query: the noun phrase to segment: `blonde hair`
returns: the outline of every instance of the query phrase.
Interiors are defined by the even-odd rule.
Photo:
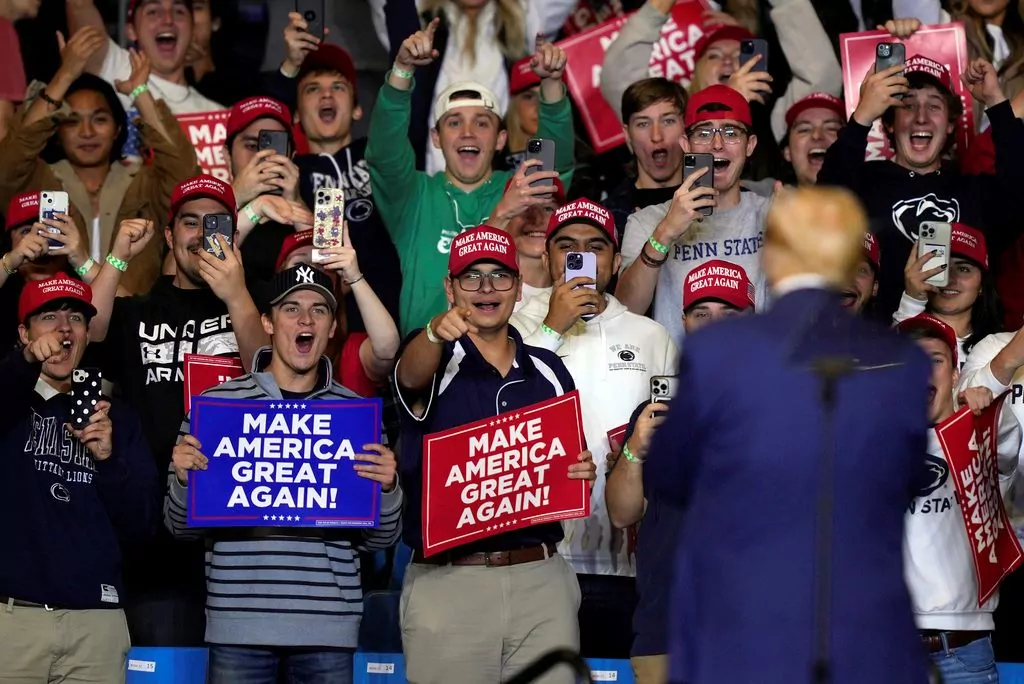
[[[1008,97],[1012,98],[1023,88],[1024,84],[1015,84],[1011,88],[1009,81],[1024,75],[1024,0],[1008,3],[1002,27],[1009,51],[1009,55],[999,70],[998,74],[1001,82],[1006,89]],[[984,19],[971,8],[969,0],[953,0],[950,4],[950,13],[952,21],[959,21],[964,24],[970,59],[981,58],[990,62],[994,60]]]
[[[782,190],[777,193],[768,214],[763,256],[766,275],[772,284],[788,276],[800,274],[816,274],[825,278],[831,286],[841,287],[849,282],[860,262],[865,234],[868,229],[868,220],[862,205],[850,191],[841,188],[823,187],[810,187],[791,190]]]
[[[500,50],[508,60],[517,60],[527,56],[529,46],[526,34],[526,20],[524,7],[519,0],[488,0],[496,4],[495,21],[495,28]],[[469,60],[471,65],[475,65],[475,44],[478,28],[478,14],[463,15],[468,24],[465,43],[458,47]],[[458,0],[426,0],[423,4],[423,13],[432,18],[441,14],[448,2],[459,5]]]

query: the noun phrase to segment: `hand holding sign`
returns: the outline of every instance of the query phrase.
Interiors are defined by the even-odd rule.
[[[435,32],[440,22],[439,18],[435,17],[424,29],[413,34],[403,42],[396,57],[396,65],[405,70],[412,71],[416,67],[427,66],[441,55],[433,46]]]
[[[987,108],[991,107],[1006,100],[1007,98],[1000,84],[998,75],[992,64],[982,59],[975,59],[970,64],[961,79],[973,98]]]
[[[898,107],[903,105],[902,101],[895,95],[902,95],[909,91],[909,83],[905,76],[901,74],[905,67],[901,64],[894,65],[876,74],[873,63],[864,78],[860,88],[860,100],[853,114],[854,120],[864,126],[870,126],[876,119],[880,118],[889,107]]]
[[[596,480],[596,465],[593,460],[592,454],[589,450],[585,450],[577,456],[577,463],[569,466],[568,473],[569,479],[584,480],[588,481],[589,487],[592,489]]]
[[[978,416],[993,403],[995,398],[992,391],[985,387],[972,387],[961,391],[958,395],[958,404],[961,406],[967,406],[974,415]]]
[[[448,311],[435,317],[430,324],[431,329],[437,337],[448,342],[453,342],[468,333],[479,333],[478,327],[469,322],[473,312],[467,308],[455,307]]]
[[[921,26],[921,22],[916,18],[901,18],[887,21],[884,25],[877,25],[877,30],[882,30],[887,31],[893,37],[903,40],[910,38]]]
[[[129,56],[131,64],[131,70],[128,80],[115,80],[115,86],[119,93],[128,96],[138,87],[147,84],[151,69],[150,60],[144,51],[140,51],[130,48],[129,51]]]
[[[106,401],[97,402],[85,428],[81,430],[73,430],[70,424],[66,424],[66,429],[87,447],[95,461],[100,462],[109,458],[112,452],[112,424],[109,417],[110,403]]]
[[[208,460],[201,450],[201,444],[193,435],[184,435],[182,439],[174,448],[172,454],[172,465],[179,483],[183,486],[188,486],[188,472],[195,470],[206,470],[208,466]]]
[[[566,53],[558,46],[549,42],[543,34],[538,34],[536,40],[537,49],[531,61],[531,67],[534,73],[542,79],[548,79],[561,82],[567,61]]]
[[[395,488],[397,473],[397,464],[393,451],[380,444],[365,444],[362,449],[374,452],[373,454],[357,454],[355,459],[372,465],[354,465],[353,467],[360,477],[372,480],[382,485],[382,491],[386,493],[391,491]]]

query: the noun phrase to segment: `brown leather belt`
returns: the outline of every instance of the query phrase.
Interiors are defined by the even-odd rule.
[[[32,608],[40,608],[49,611],[59,610],[59,608],[47,604],[43,604],[15,599],[11,597],[0,596],[0,609],[7,605],[11,605],[15,607]]]
[[[548,543],[543,545],[521,549],[504,551],[474,553],[463,555],[457,555],[457,553],[447,552],[424,558],[421,551],[416,551],[413,555],[412,562],[422,564],[441,566],[471,566],[504,567],[543,560],[557,554],[556,544]]]
[[[931,630],[920,630],[923,645],[928,653],[936,653],[944,651],[947,647],[951,649],[959,648],[989,636],[990,632],[980,631],[953,631]],[[944,645],[942,635],[946,636]]]

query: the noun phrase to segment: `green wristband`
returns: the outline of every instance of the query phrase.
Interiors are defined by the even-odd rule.
[[[262,219],[259,214],[255,211],[250,203],[245,205],[242,211],[251,222],[255,225],[259,225]]]
[[[664,254],[668,254],[669,250],[669,247],[658,242],[652,235],[648,241],[651,246],[658,252]]]
[[[131,102],[135,101],[137,97],[144,93],[149,91],[149,87],[147,83],[143,83],[133,89],[129,95],[129,98]]]
[[[90,256],[82,265],[74,269],[77,275],[82,278],[86,277],[95,265],[95,262]]]
[[[116,257],[111,253],[106,256],[106,262],[113,266],[118,270],[122,272],[126,271],[128,267],[128,262],[125,261]]]
[[[414,77],[414,73],[410,71],[407,71],[399,67],[395,64],[392,68],[392,72],[397,76],[404,79],[408,80],[412,80]]]
[[[545,334],[553,337],[560,340],[562,337],[562,335],[546,324],[542,323],[540,327],[541,332]]]
[[[624,444],[622,448],[622,454],[626,460],[633,463],[642,464],[645,460],[635,456],[631,451],[628,446]]]

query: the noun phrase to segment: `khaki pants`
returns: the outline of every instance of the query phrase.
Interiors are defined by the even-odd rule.
[[[635,656],[630,658],[634,676],[635,684],[667,684],[668,680],[668,655],[652,655],[650,656]]]
[[[117,684],[125,682],[126,659],[130,643],[124,612],[118,609],[74,610],[50,610],[32,607],[16,607],[9,603],[0,605],[0,681],[4,684]]]
[[[563,558],[556,555],[544,560],[505,567],[409,565],[405,575],[400,610],[407,679],[412,684],[495,684],[506,680],[549,651],[560,647],[578,651],[580,590],[575,574]],[[559,665],[538,681],[543,684],[571,684],[575,675],[567,665]]]

